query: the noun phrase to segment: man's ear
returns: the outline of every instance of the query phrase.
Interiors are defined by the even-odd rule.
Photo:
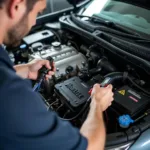
[[[18,19],[23,16],[26,11],[26,0],[9,0],[8,9],[9,17],[13,19],[18,18]]]

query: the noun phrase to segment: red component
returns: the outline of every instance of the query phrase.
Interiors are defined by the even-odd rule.
[[[92,93],[93,88],[91,88],[88,93],[90,96]],[[110,84],[105,84],[104,88],[108,86]]]
[[[88,93],[90,96],[92,93],[93,88],[91,88]]]
[[[110,84],[107,84],[103,87],[106,87]]]

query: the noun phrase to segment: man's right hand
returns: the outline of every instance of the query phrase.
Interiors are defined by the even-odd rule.
[[[113,97],[114,95],[112,91],[112,87],[113,89],[112,85],[109,85],[105,88],[99,86],[101,85],[97,84],[95,85],[94,85],[92,93],[91,97],[92,96],[91,108],[93,104],[94,105],[98,105],[102,111],[105,111],[110,105],[111,107],[112,102],[114,99]]]
[[[106,137],[105,124],[104,126],[103,114],[102,112],[106,110],[111,104],[113,100],[113,95],[114,95],[112,91],[112,85],[109,85],[109,86],[105,88],[101,88],[99,84],[95,84],[97,85],[94,85],[91,96],[92,98],[92,100],[89,113],[87,118],[83,125],[82,126],[80,131],[82,135],[86,137],[88,140],[88,146],[87,150],[104,150],[105,143]]]

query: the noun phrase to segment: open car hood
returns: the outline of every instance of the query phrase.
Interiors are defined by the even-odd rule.
[[[150,9],[150,1],[148,0],[116,0],[119,1],[126,2],[132,4],[142,7],[149,9]],[[83,0],[67,0],[70,4],[75,5],[79,3],[80,2],[85,1]]]
[[[70,3],[72,5],[76,5],[81,2],[86,0],[67,0],[69,4]]]
[[[132,4],[142,7],[147,8],[145,9],[150,9],[150,1],[148,0],[116,0],[119,1],[126,2]]]

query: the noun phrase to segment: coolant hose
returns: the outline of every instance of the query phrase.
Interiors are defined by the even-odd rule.
[[[103,77],[108,80],[107,83],[108,84],[112,84],[114,81],[123,80],[123,73],[118,72],[114,72],[114,73],[107,74],[107,75]]]

